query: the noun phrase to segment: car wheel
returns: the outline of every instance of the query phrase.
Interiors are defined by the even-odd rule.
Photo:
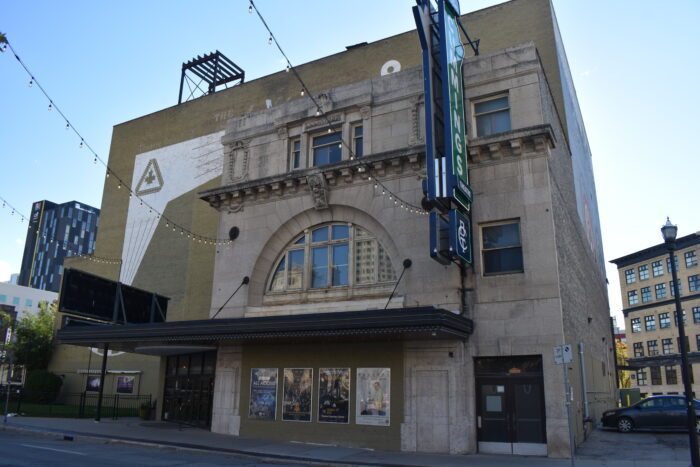
[[[618,421],[617,423],[618,431],[625,433],[632,431],[633,427],[633,423],[631,419],[627,417],[621,417]]]

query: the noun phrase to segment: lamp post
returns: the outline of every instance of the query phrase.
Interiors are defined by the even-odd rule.
[[[686,401],[687,417],[687,425],[689,432],[691,463],[692,467],[700,467],[700,459],[698,448],[696,412],[695,407],[692,388],[690,380],[690,371],[687,353],[686,339],[677,280],[677,274],[674,257],[674,253],[676,248],[676,242],[677,226],[673,225],[667,217],[666,223],[661,229],[664,240],[669,253],[669,258],[672,276],[672,284],[674,295],[679,337],[679,345],[681,353],[681,371]]]

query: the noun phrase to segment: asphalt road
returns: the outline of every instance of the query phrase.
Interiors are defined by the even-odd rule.
[[[176,450],[82,441],[66,441],[61,438],[56,438],[4,431],[0,435],[0,467],[32,466],[109,467],[157,466],[161,467],[172,466],[181,466],[196,467],[233,465],[242,466],[279,466],[280,463],[271,464],[249,459],[243,459],[225,455],[216,455],[205,453],[182,452]]]

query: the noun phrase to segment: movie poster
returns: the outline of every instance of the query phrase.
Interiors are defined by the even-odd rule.
[[[275,420],[276,416],[277,368],[252,368],[251,372],[249,414],[249,418],[261,420]]]
[[[133,376],[119,376],[117,380],[117,390],[116,388],[117,393],[132,394],[133,392],[135,377]]]
[[[356,424],[371,425],[390,426],[390,368],[357,368],[356,396],[357,400],[356,409]]]
[[[99,376],[89,375],[88,377],[87,375],[86,386],[86,391],[99,391],[100,387],[101,376]]]
[[[312,368],[285,368],[284,370],[282,419],[288,421],[300,421],[311,422],[311,411],[313,372]]]
[[[318,422],[341,423],[349,423],[350,377],[350,368],[321,368],[319,371],[319,407]]]

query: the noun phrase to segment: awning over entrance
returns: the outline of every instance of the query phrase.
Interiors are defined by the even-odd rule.
[[[60,343],[87,346],[97,346],[109,343],[110,349],[146,353],[145,349],[161,346],[176,346],[211,345],[221,341],[240,343],[284,343],[324,341],[406,340],[423,339],[451,339],[466,340],[473,330],[473,324],[471,320],[446,310],[432,307],[417,307],[385,310],[374,310],[247,318],[186,321],[142,324],[108,325],[82,325],[69,322],[59,331],[57,336]]]

